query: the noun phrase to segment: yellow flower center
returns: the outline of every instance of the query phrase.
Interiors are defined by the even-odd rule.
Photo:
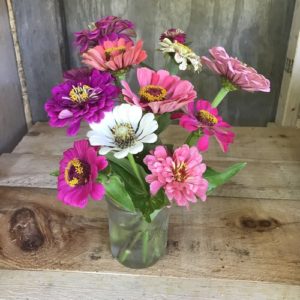
[[[214,115],[209,112],[205,110],[200,110],[198,113],[198,117],[199,121],[203,123],[208,126],[213,126],[218,123],[218,120]]]
[[[118,54],[122,53],[126,51],[126,47],[124,46],[116,46],[118,47],[113,47],[105,49],[105,53],[107,60],[109,60],[112,54]]]
[[[78,103],[82,103],[87,101],[89,98],[89,91],[91,88],[91,87],[87,85],[82,85],[84,86],[73,86],[72,90],[69,92],[69,96],[72,102]]]
[[[140,97],[141,95],[142,100],[144,100],[148,102],[152,102],[161,101],[165,100],[167,94],[167,90],[160,86],[152,85],[148,85],[143,87],[142,87],[139,92]]]
[[[69,161],[69,162],[65,170],[64,175],[65,180],[69,186],[74,187],[79,185],[83,185],[87,183],[89,179],[90,171],[90,165],[76,158]]]
[[[182,162],[178,164],[173,166],[173,175],[176,181],[179,182],[183,182],[188,178],[187,167],[186,163],[184,162]]]

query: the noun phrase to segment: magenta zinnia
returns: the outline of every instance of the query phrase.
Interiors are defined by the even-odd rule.
[[[264,92],[270,92],[270,81],[260,74],[253,68],[248,66],[237,59],[229,56],[223,47],[215,47],[209,50],[212,57],[211,59],[205,56],[201,57],[201,63],[215,73],[222,76],[224,80],[223,84],[227,85],[230,90],[233,90],[239,88],[249,92],[261,91]]]
[[[186,35],[183,30],[176,28],[171,28],[162,33],[160,37],[160,41],[162,41],[166,38],[173,42],[177,41],[178,42],[181,44],[185,44]]]
[[[144,109],[152,111],[154,113],[162,114],[168,112],[172,112],[182,107],[195,99],[196,93],[192,84],[186,80],[181,80],[178,76],[172,75],[167,71],[163,70],[160,70],[156,72],[146,68],[137,68],[137,77],[139,85],[139,91],[137,95],[133,92],[126,81],[122,81],[123,88],[122,92],[124,96],[124,100],[130,104],[138,105]]]
[[[202,177],[206,169],[206,165],[202,161],[202,157],[195,146],[190,148],[188,145],[183,145],[175,150],[173,154],[169,155],[165,147],[161,146],[157,146],[153,152],[145,157],[144,162],[152,174],[146,176],[146,180],[150,185],[150,191],[153,196],[162,188],[163,188],[169,200],[174,201],[180,206],[184,206],[189,207],[189,202],[196,203],[199,197],[202,201],[206,201],[206,194],[208,187],[208,182]]]
[[[131,38],[136,36],[135,29],[135,24],[128,20],[124,20],[119,17],[113,16],[108,16],[98,21],[93,24],[91,29],[85,29],[79,32],[74,33],[75,39],[75,43],[80,49],[81,54],[86,51],[90,48],[92,48],[98,45],[102,45],[104,41],[109,40],[116,40],[122,38],[127,41],[131,41]]]
[[[114,105],[114,99],[117,98],[119,89],[115,86],[113,77],[108,73],[100,72],[97,70],[88,70],[86,67],[65,72],[65,81],[56,86],[52,90],[52,97],[45,103],[45,109],[50,119],[49,124],[53,127],[63,127],[68,126],[67,135],[75,135],[78,131],[82,120],[89,122],[87,123],[100,122],[104,117],[104,112],[111,111]]]
[[[90,146],[87,140],[74,141],[74,146],[64,152],[62,160],[60,162],[60,167],[58,179],[58,199],[68,205],[82,208],[86,206],[88,202],[88,196],[90,195],[93,200],[101,200],[105,194],[105,190],[101,183],[96,182],[98,172],[105,169],[108,165],[106,158],[102,156],[98,156],[95,148]]]
[[[218,113],[218,109],[211,106],[210,102],[203,100],[199,100],[194,103],[190,103],[187,107],[187,113],[180,117],[179,125],[186,129],[187,131],[192,132],[200,130],[202,135],[198,141],[197,146],[200,151],[207,151],[209,144],[209,137],[214,136],[219,144],[223,152],[227,152],[228,150],[229,144],[233,143],[235,134],[227,129],[231,127],[228,123],[223,121],[222,117]]]

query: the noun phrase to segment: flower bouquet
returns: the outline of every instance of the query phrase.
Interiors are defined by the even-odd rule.
[[[64,152],[58,173],[58,199],[68,205],[83,208],[88,204],[89,198],[97,201],[105,198],[108,204],[109,229],[112,255],[123,265],[134,268],[141,268],[153,265],[166,251],[169,212],[172,204],[188,208],[199,200],[205,201],[213,189],[227,181],[245,166],[244,162],[235,164],[222,172],[215,171],[203,162],[201,152],[208,151],[210,139],[214,137],[223,152],[227,152],[234,139],[234,133],[230,129],[230,125],[221,118],[217,108],[228,92],[241,89],[251,92],[258,91],[269,92],[270,82],[252,68],[229,56],[222,47],[216,47],[209,50],[211,57],[200,57],[187,45],[185,32],[178,29],[169,29],[161,35],[159,51],[163,53],[166,63],[164,69],[156,70],[144,64],[148,54],[143,48],[143,40],[134,42],[135,32],[133,23],[115,16],[108,16],[91,25],[89,29],[75,33],[75,44],[79,46],[84,67],[73,69],[64,73],[63,82],[54,87],[45,107],[52,127],[67,127],[67,134],[73,136],[77,134],[82,121],[86,121],[90,127],[86,139],[75,141],[73,147]],[[193,85],[176,74],[180,72],[195,72],[195,76],[201,71],[202,65],[222,78],[222,87],[213,101],[198,99]],[[162,141],[159,135],[171,124],[177,124],[182,127],[189,133],[184,144],[177,148]],[[137,89],[133,89],[126,79],[128,72],[136,73]]]

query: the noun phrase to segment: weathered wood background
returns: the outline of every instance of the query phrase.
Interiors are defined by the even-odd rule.
[[[9,23],[8,12],[5,0],[0,0],[0,58],[1,56],[0,65],[0,153],[11,151],[13,148],[26,132],[26,125],[23,108],[20,85],[15,58],[13,42]]]
[[[174,0],[170,1],[160,0],[51,0],[45,1],[39,0],[13,1],[19,38],[25,70],[33,117],[33,121],[46,120],[46,115],[43,108],[43,104],[49,95],[51,86],[60,81],[61,70],[79,65],[78,53],[73,47],[73,38],[72,33],[86,27],[88,23],[107,15],[117,15],[134,21],[137,27],[138,37],[145,39],[145,47],[149,54],[148,62],[156,67],[162,67],[162,55],[154,50],[158,47],[159,34],[169,27],[179,27],[186,31],[193,42],[193,49],[201,55],[207,54],[207,49],[216,45],[223,45],[229,53],[239,58],[258,69],[263,74],[271,80],[272,90],[270,94],[259,93],[253,94],[240,92],[232,93],[221,107],[222,112],[225,119],[235,125],[243,125],[264,126],[267,122],[274,121],[280,89],[281,80],[284,67],[285,57],[295,1],[291,0],[210,0]],[[216,77],[204,72],[198,76],[193,77],[189,74],[185,74],[197,87],[199,97],[210,99],[214,96],[218,89],[219,83]]]

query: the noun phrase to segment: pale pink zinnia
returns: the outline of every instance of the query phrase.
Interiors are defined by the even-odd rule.
[[[183,145],[175,150],[171,156],[168,154],[166,148],[162,146],[157,146],[152,153],[144,158],[144,162],[152,173],[146,176],[146,180],[150,185],[150,191],[153,196],[162,188],[163,188],[169,200],[176,202],[178,206],[184,206],[189,207],[189,202],[196,203],[199,197],[202,201],[206,201],[206,194],[208,187],[208,182],[202,177],[206,169],[206,165],[202,161],[202,157],[195,146],[190,148],[188,145]]]
[[[122,81],[123,88],[122,92],[124,96],[124,100],[130,104],[138,105],[143,109],[152,111],[154,113],[162,114],[168,112],[172,112],[182,107],[195,99],[196,95],[193,85],[188,80],[181,80],[178,76],[172,75],[167,71],[165,70],[154,71],[147,68],[137,68],[137,78],[139,85],[139,90],[138,95],[133,92],[126,81]]]
[[[223,47],[213,47],[209,51],[213,59],[203,56],[201,59],[202,64],[209,68],[212,71],[219,75],[223,76],[223,78],[228,80],[235,88],[239,88],[249,92],[261,91],[264,92],[270,92],[270,81],[260,74],[253,68],[243,63],[236,58],[230,57],[227,53]]]
[[[113,41],[104,41],[103,44],[90,49],[82,55],[84,63],[98,70],[103,71],[110,71],[117,72],[115,71],[125,70],[135,65],[139,64],[147,58],[146,51],[142,49],[143,45],[143,41],[139,40],[135,45],[132,41],[127,41],[121,37],[120,39]]]
[[[181,116],[179,123],[179,125],[186,129],[187,131],[192,132],[200,130],[202,135],[197,142],[197,146],[200,151],[205,151],[208,149],[210,137],[214,136],[219,144],[223,152],[228,152],[229,144],[233,143],[235,134],[227,129],[231,127],[228,123],[223,121],[222,117],[218,113],[217,108],[212,107],[210,102],[203,100],[197,100],[194,106],[194,103],[190,103],[186,108],[187,113]]]

